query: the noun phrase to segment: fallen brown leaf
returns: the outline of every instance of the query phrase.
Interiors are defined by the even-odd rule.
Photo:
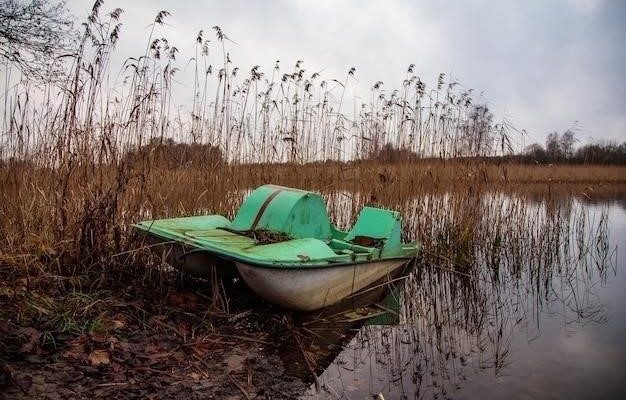
[[[110,357],[108,351],[104,350],[94,350],[89,354],[88,359],[89,363],[93,366],[105,365],[109,365],[110,363]]]

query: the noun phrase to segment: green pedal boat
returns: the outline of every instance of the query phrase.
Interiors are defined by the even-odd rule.
[[[265,185],[255,189],[245,200],[232,222],[220,215],[200,216],[144,221],[133,226],[147,235],[155,250],[162,252],[169,263],[182,270],[193,274],[206,276],[214,265],[218,270],[223,267],[225,273],[234,272],[233,262],[239,274],[249,287],[266,300],[287,308],[302,311],[312,311],[331,305],[371,285],[393,276],[418,254],[420,247],[417,243],[405,244],[401,243],[401,217],[398,212],[372,207],[364,207],[359,214],[356,222],[349,232],[341,232],[330,222],[325,203],[318,193],[272,185]]]

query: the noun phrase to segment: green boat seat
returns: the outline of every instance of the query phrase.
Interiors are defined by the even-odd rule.
[[[354,243],[343,240],[333,238],[328,245],[338,254],[368,253],[371,254],[377,249],[370,247],[362,246]]]
[[[398,212],[376,208],[366,206],[361,210],[353,227],[348,233],[343,240],[358,245],[370,247],[378,247],[383,249],[383,254],[396,249],[401,246],[401,217]]]

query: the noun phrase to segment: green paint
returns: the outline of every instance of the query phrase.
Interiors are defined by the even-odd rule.
[[[326,267],[391,259],[409,259],[417,255],[420,247],[417,243],[401,244],[401,215],[397,212],[371,207],[363,207],[351,232],[342,232],[331,224],[323,199],[316,193],[272,185],[264,185],[252,192],[243,203],[232,222],[220,215],[215,215],[144,221],[132,226],[141,231],[163,240],[183,243],[197,251],[206,251],[226,259],[258,266],[277,268],[295,268]],[[267,235],[292,239],[271,243],[258,239]]]

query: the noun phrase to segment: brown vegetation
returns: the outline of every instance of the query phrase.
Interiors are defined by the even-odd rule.
[[[328,196],[340,190],[360,194],[363,200],[389,207],[398,206],[397,201],[430,193],[457,193],[462,196],[473,191],[477,194],[487,192],[506,192],[518,194],[565,193],[592,198],[608,193],[618,195],[626,193],[626,166],[577,166],[571,165],[539,166],[508,164],[498,165],[443,161],[384,164],[374,161],[317,163],[302,165],[291,164],[231,165],[221,164],[219,158],[209,157],[207,162],[193,162],[176,164],[173,160],[151,152],[144,164],[136,160],[142,172],[135,172],[131,167],[124,177],[116,167],[100,167],[96,171],[86,168],[78,168],[66,179],[65,186],[59,187],[59,172],[48,168],[9,163],[0,168],[0,177],[3,187],[0,200],[1,226],[4,240],[0,246],[3,261],[20,263],[41,256],[58,258],[62,267],[74,269],[76,265],[110,266],[112,255],[138,247],[127,226],[142,219],[205,213],[219,213],[232,216],[245,191],[265,183],[271,183],[320,191]],[[406,228],[412,231],[419,230],[419,226]]]
[[[481,273],[485,257],[496,271],[500,262],[493,254],[509,253],[514,265],[518,255],[526,260],[543,259],[553,251],[548,247],[530,256],[523,247],[535,230],[550,229],[551,222],[527,221],[526,203],[547,201],[560,222],[562,194],[576,194],[583,200],[625,196],[624,167],[498,165],[442,161],[384,164],[374,161],[292,164],[234,165],[216,163],[199,167],[192,162],[171,168],[160,162],[147,164],[135,159],[132,169],[150,166],[147,173],[129,173],[128,189],[114,193],[116,209],[108,209],[112,194],[96,191],[120,180],[115,167],[98,169],[99,182],[84,182],[90,171],[77,170],[68,180],[63,214],[54,201],[58,194],[56,170],[20,164],[5,165],[0,169],[3,186],[0,202],[3,242],[0,250],[1,354],[5,383],[14,395],[42,395],[50,390],[62,397],[88,393],[105,398],[120,393],[137,398],[160,391],[160,385],[177,384],[176,395],[164,390],[161,395],[193,397],[196,393],[222,395],[235,392],[274,398],[283,391],[287,397],[302,390],[302,382],[284,375],[276,353],[297,335],[287,313],[267,305],[255,308],[254,295],[237,286],[226,288],[226,303],[215,303],[211,286],[202,280],[182,279],[158,258],[151,255],[127,227],[133,222],[145,218],[211,213],[233,214],[247,189],[269,182],[321,191],[328,200],[332,216],[340,225],[349,226],[362,204],[375,203],[403,211],[405,236],[422,241],[427,265],[439,265],[464,277]],[[84,210],[84,205],[96,203],[102,208]],[[75,379],[68,392],[66,379]],[[42,370],[38,363],[55,364]],[[55,241],[62,233],[65,240]]]

